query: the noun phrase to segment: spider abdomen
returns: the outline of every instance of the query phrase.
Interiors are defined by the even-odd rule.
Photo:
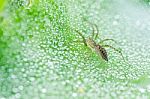
[[[99,56],[100,55],[102,58],[103,59],[107,61],[108,61],[107,51],[101,46],[100,45],[96,45],[95,48],[95,49]]]

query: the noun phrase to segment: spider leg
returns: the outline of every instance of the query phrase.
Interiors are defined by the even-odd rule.
[[[96,24],[92,24],[95,26],[96,30],[95,38],[94,39],[96,40],[98,36],[99,30],[97,25]]]
[[[102,47],[107,47],[112,49],[116,52],[118,52],[121,56],[123,58],[124,62],[126,62],[124,57],[121,51],[109,45],[102,45]]]
[[[92,27],[93,31],[92,32],[92,38],[96,40],[98,36],[98,30],[99,32],[98,28],[96,24],[91,24],[93,23],[88,22]],[[95,31],[95,27],[96,29],[96,34]]]
[[[92,37],[90,38],[94,39],[95,29],[94,25],[86,20],[85,20],[92,28]]]
[[[106,41],[114,41],[112,42],[116,43],[118,42],[113,39],[106,39],[102,40],[98,43],[101,44]]]
[[[28,4],[26,5],[30,6],[32,2],[31,0],[28,0]]]
[[[93,24],[92,27],[92,38],[94,38],[95,30]],[[90,23],[89,22],[89,24],[90,24]]]
[[[91,27],[92,25],[92,38],[96,40],[98,36],[99,30],[97,25],[86,20],[83,21],[86,21]],[[96,28],[96,32],[95,34],[95,30]]]
[[[87,46],[86,40],[82,34],[82,33],[77,30],[74,30],[82,37],[84,45]]]

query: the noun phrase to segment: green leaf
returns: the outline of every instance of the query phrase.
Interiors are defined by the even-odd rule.
[[[37,0],[9,0],[3,13],[0,25],[0,98],[13,99],[15,98],[24,99],[32,98],[31,99],[72,99],[115,99],[150,99],[149,89],[150,90],[149,84],[150,66],[149,67],[150,59],[149,40],[150,36],[149,31],[150,30],[149,25],[149,8],[138,1],[132,0],[121,0],[116,1],[112,0],[43,0],[45,1]],[[98,32],[98,38],[93,40],[97,43],[106,38],[113,39],[118,42],[117,44],[110,41],[104,42],[101,46],[106,44],[114,47],[123,53],[126,62],[123,61],[121,55],[109,48],[105,48],[107,52],[109,61],[107,63],[103,60],[92,50],[87,46],[84,45],[82,38],[75,30],[77,30],[87,39],[94,33]],[[93,24],[96,24],[97,30]]]

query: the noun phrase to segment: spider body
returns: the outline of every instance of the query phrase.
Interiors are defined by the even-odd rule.
[[[91,48],[91,50],[94,50],[101,58],[102,56],[102,60],[103,59],[106,61],[108,61],[108,58],[107,53],[105,49],[105,47],[104,49],[101,45],[97,44],[96,43],[93,39],[89,38],[85,40],[87,41],[86,42],[87,46]]]
[[[102,57],[105,61],[108,61],[107,50],[106,52],[105,48],[101,47],[103,46],[97,45],[95,49],[97,54]]]
[[[98,34],[98,28],[96,24],[92,24],[93,32],[92,33],[92,37],[85,38],[82,34],[82,33],[76,30],[75,31],[82,37],[84,45],[89,47],[90,49],[95,51],[97,53],[95,54],[99,54],[97,55],[106,61],[108,61],[108,57],[107,52],[105,49],[105,47],[106,47],[110,48],[119,53],[122,57],[124,61],[125,61],[123,56],[120,50],[117,49],[109,45],[104,45],[103,43],[106,41],[112,41],[116,43],[116,41],[112,39],[106,39],[102,40],[98,43],[95,42],[96,38],[97,40]],[[97,33],[95,33],[95,29],[96,27]],[[95,28],[94,27],[95,25]]]

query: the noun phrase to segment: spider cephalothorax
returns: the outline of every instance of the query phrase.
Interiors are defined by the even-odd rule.
[[[90,50],[94,50],[98,55],[99,56],[106,61],[108,61],[108,57],[107,52],[105,49],[105,47],[108,47],[119,53],[120,53],[124,60],[124,58],[121,52],[121,51],[109,45],[105,45],[102,43],[106,41],[110,41],[117,42],[115,40],[111,39],[106,39],[102,40],[98,43],[95,42],[95,41],[98,37],[98,28],[96,24],[92,24],[93,32],[92,33],[92,37],[86,38],[82,35],[82,33],[77,30],[74,30],[82,37],[84,45],[89,47],[90,48],[92,49]],[[94,29],[94,25],[97,31],[95,34],[94,30],[95,31]]]

